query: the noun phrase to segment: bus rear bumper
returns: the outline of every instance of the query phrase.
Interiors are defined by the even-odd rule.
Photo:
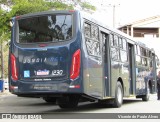
[[[83,92],[83,90],[82,85],[71,85],[67,83],[29,83],[19,82],[18,86],[13,85],[15,86],[10,85],[9,89],[12,94],[15,94],[19,96],[23,96],[26,97],[24,96],[37,97],[42,97],[47,95],[50,96],[54,96],[66,94],[82,94]]]

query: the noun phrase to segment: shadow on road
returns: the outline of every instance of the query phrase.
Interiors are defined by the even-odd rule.
[[[96,102],[93,103],[89,102],[84,102],[86,103],[81,103],[75,108],[62,109],[58,107],[58,109],[55,109],[47,111],[42,111],[45,113],[50,113],[59,112],[57,113],[61,112],[59,113],[64,112],[62,113],[67,112],[77,112],[81,111],[85,112],[86,110],[86,112],[98,110],[109,109],[116,109],[118,108],[114,108],[111,104],[100,104]],[[123,103],[122,107],[130,104],[137,104],[139,102],[144,102],[140,99],[133,99],[131,100],[124,100]],[[47,103],[46,106],[48,106]],[[51,105],[53,104],[48,104]]]
[[[96,102],[92,103],[93,102],[89,102],[79,103],[79,104],[76,108],[66,109],[62,109],[57,105],[54,103],[47,103],[43,100],[39,98],[27,98],[11,96],[7,96],[9,97],[4,97],[0,99],[1,105],[1,112],[9,111],[14,113],[15,112],[28,112],[45,113],[43,114],[52,113],[71,113],[86,112],[90,112],[103,111],[112,109],[112,110],[116,111],[120,108],[112,108],[114,107],[110,104],[100,104]],[[140,99],[125,99],[123,103],[122,108],[126,106],[128,107],[131,103],[132,105],[135,104],[144,102]]]

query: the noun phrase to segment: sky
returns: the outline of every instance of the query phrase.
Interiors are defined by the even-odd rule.
[[[149,17],[160,15],[160,0],[88,0],[94,5],[97,7],[97,11],[93,14],[92,14],[94,18],[106,24],[111,27],[113,27],[113,7],[115,4],[115,27],[119,27],[139,20],[148,18]],[[154,49],[160,60],[160,39],[155,40],[151,39],[148,40],[150,41],[144,41],[138,40],[140,41],[143,43],[144,43],[149,47]]]
[[[123,25],[134,22],[135,21],[143,19],[154,16],[159,15],[160,15],[160,1],[158,0],[88,0],[94,5],[97,7],[97,11],[93,14],[94,17],[99,20],[106,23],[106,20],[109,26],[113,26],[113,6],[115,6],[115,26],[118,27],[122,25]]]

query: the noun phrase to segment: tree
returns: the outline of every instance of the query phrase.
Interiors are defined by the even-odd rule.
[[[48,10],[53,9],[53,8],[57,10],[58,8],[58,10],[67,9],[73,8],[73,6],[64,4],[65,3],[57,2],[46,2],[43,0],[12,0],[13,4],[12,2],[13,6],[12,9],[10,13],[10,16],[16,16],[29,13],[44,11]]]
[[[9,40],[10,34],[10,29],[9,22],[13,16],[23,15],[24,14],[43,11],[54,9],[57,10],[69,10],[74,9],[73,5],[75,5],[79,4],[82,8],[83,9],[96,10],[96,8],[88,3],[84,2],[81,2],[81,0],[72,0],[73,4],[69,4],[69,6],[67,3],[63,3],[63,0],[50,0],[50,2],[46,2],[45,0],[0,0],[0,4],[2,4],[2,3],[11,7],[11,11],[8,12],[3,10],[0,7],[0,36],[2,35],[2,31],[8,38]],[[0,41],[6,41],[1,39],[0,39]]]
[[[50,0],[50,2],[48,2],[44,0],[0,0],[0,4],[3,4],[9,6],[11,9],[11,11],[4,11],[0,6],[0,41],[2,46],[3,44],[3,43],[8,41],[10,38],[11,34],[9,22],[10,22],[12,17],[21,15],[29,13],[38,12],[49,10],[73,10],[75,5],[79,4],[82,8],[83,9],[88,9],[95,10],[95,7],[87,3],[80,2],[82,1],[80,0],[72,0],[73,4],[69,4],[62,2],[65,0]],[[7,68],[8,60],[8,56],[5,55],[8,54],[8,45],[4,45],[6,46],[4,48],[3,46],[4,56],[5,54],[3,63],[5,60],[4,69],[7,70],[3,72],[7,75],[8,67]],[[1,64],[1,71],[3,70],[3,66]],[[1,53],[3,53],[2,51]],[[2,57],[1,59],[3,59]]]
[[[0,0],[0,4],[8,3],[7,2],[7,0]]]
[[[10,18],[7,14],[7,13],[0,9],[0,17],[1,15],[0,19],[0,41],[3,41],[1,38],[3,38],[5,34],[5,40],[8,36],[9,39],[10,35],[9,37],[10,33],[10,31],[9,22]]]

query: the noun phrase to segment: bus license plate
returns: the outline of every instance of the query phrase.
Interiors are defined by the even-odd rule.
[[[49,84],[37,84],[33,86],[33,89],[38,90],[57,90],[57,85]]]

